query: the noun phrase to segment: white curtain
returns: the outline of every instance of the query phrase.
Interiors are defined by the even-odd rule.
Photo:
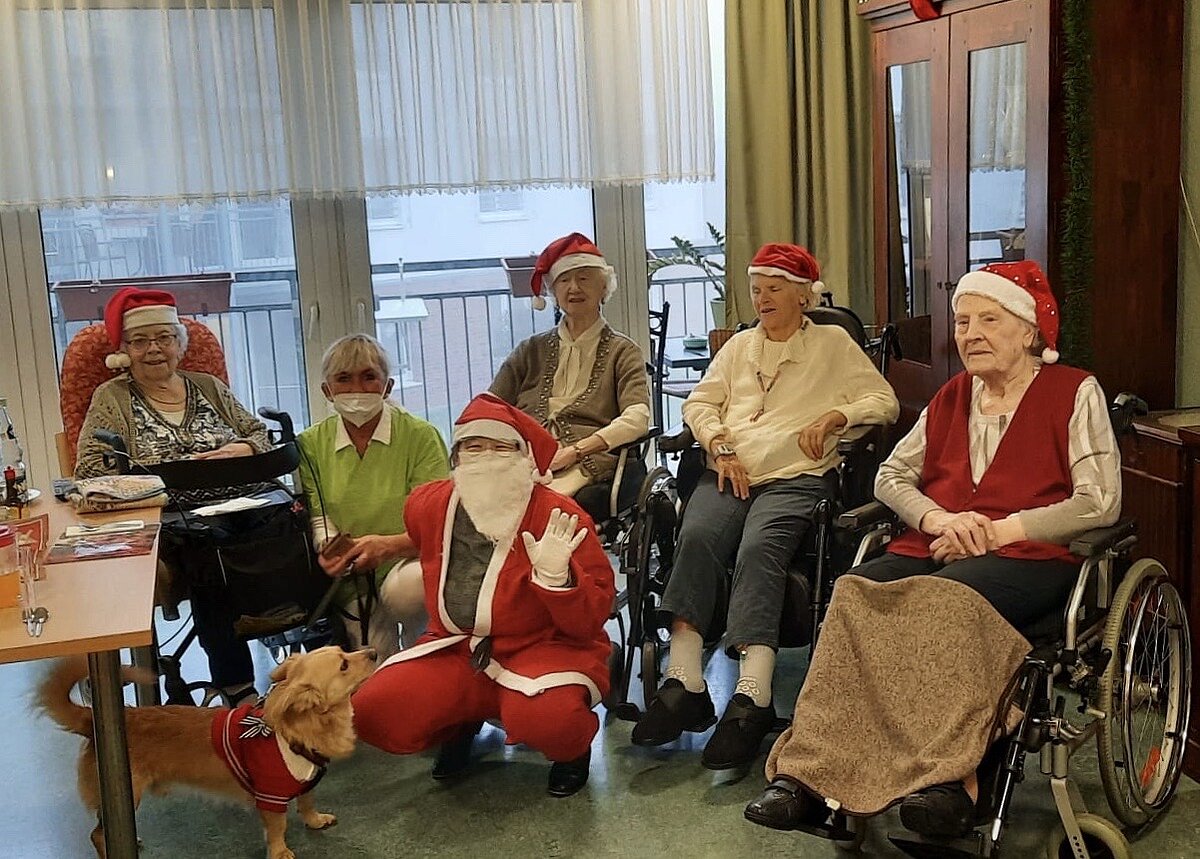
[[[270,197],[314,197],[501,187],[578,186],[709,179],[715,171],[706,0],[0,0],[0,160],[0,208],[71,207],[91,203],[170,203]]]
[[[1027,71],[1025,43],[974,50],[970,55],[968,108],[969,112],[969,166],[972,171],[1017,170],[1025,168],[1027,123],[1026,114]],[[889,68],[899,164],[910,172],[927,174],[931,171],[932,86],[930,61],[921,61]]]

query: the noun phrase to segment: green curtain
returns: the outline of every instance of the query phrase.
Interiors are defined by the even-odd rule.
[[[874,317],[872,266],[870,59],[869,27],[855,12],[855,0],[770,0],[766,2],[726,1],[727,123],[727,321],[730,325],[754,319],[745,271],[757,247],[768,241],[789,241],[804,244],[822,264],[822,280],[833,290],[838,303],[847,303],[868,320]]]

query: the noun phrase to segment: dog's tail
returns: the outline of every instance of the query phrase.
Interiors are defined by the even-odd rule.
[[[88,675],[86,658],[81,655],[56,661],[46,675],[37,689],[35,705],[66,731],[89,738],[93,736],[92,712],[89,707],[79,705],[71,700],[70,693],[75,684]],[[121,672],[123,681],[141,683],[156,682],[155,674],[144,668],[122,666]]]

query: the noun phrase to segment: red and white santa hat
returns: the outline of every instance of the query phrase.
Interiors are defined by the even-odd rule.
[[[1037,262],[1030,260],[989,264],[980,269],[969,272],[959,280],[952,297],[952,310],[956,311],[959,296],[970,294],[991,298],[1011,313],[1035,326],[1046,344],[1041,356],[1043,363],[1054,363],[1058,361],[1057,341],[1060,325],[1059,310],[1046,276]]]
[[[604,270],[607,280],[605,301],[615,292],[617,282],[614,268],[608,264],[599,248],[586,235],[576,232],[552,241],[538,257],[531,278],[531,287],[534,309],[541,310],[547,305],[542,291],[550,290],[554,281],[564,272],[583,267],[597,267]]]
[[[536,469],[538,483],[549,483],[552,478],[550,467],[558,448],[558,443],[544,427],[528,414],[490,393],[481,393],[470,401],[455,423],[452,434],[452,444],[456,445],[465,439],[474,437],[516,442],[531,458]]]
[[[161,290],[126,287],[117,292],[109,301],[104,310],[104,322],[112,350],[120,350],[125,330],[155,324],[179,324],[175,298],[171,293]],[[121,369],[130,366],[129,356],[118,351],[106,356],[105,363],[111,369]]]
[[[756,253],[747,270],[748,275],[781,276],[794,283],[811,283],[814,292],[821,293],[825,291],[825,285],[820,280],[820,266],[816,259],[808,250],[801,246],[787,243],[769,243],[762,246]]]

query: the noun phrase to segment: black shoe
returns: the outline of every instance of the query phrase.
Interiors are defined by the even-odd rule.
[[[590,748],[584,755],[571,761],[563,762],[553,762],[550,770],[547,788],[549,794],[556,797],[567,797],[576,793],[586,785],[589,776],[590,760]]]
[[[777,776],[766,788],[759,797],[747,805],[744,811],[745,818],[753,823],[774,829],[786,831],[794,830],[805,826],[812,827],[820,826],[828,821],[830,813],[829,807],[788,777]]]
[[[772,705],[757,707],[748,696],[737,692],[731,699],[716,729],[703,751],[702,763],[707,769],[720,770],[731,769],[750,764],[757,757],[764,738],[774,727],[776,716]]]
[[[931,838],[959,838],[970,832],[974,825],[975,805],[960,781],[952,784],[938,784],[908,796],[900,803],[900,819],[906,829]]]
[[[431,772],[432,777],[436,780],[443,780],[452,778],[465,772],[470,764],[473,740],[483,725],[479,721],[465,726],[459,735],[441,746]]]
[[[716,722],[714,705],[708,691],[689,692],[678,679],[668,678],[663,684],[643,715],[633,727],[631,739],[633,744],[641,746],[659,746],[675,741],[684,732],[703,732]]]

